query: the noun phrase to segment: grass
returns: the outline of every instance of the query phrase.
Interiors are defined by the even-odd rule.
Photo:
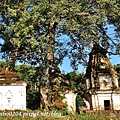
[[[51,113],[53,114],[48,114],[47,111],[44,115],[43,113],[41,114],[40,115],[41,111],[24,111],[20,112],[22,111],[17,111],[13,112],[7,111],[3,112],[5,111],[0,111],[0,120],[120,120],[120,119],[115,118],[113,119],[114,118],[109,118],[102,115],[98,115],[97,113],[91,113],[87,114],[83,113],[79,114],[76,114],[76,116],[74,116],[71,114],[64,116],[56,116],[60,114],[55,114]]]

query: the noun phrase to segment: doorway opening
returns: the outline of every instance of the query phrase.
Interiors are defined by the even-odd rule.
[[[104,100],[104,110],[110,110],[110,100]]]

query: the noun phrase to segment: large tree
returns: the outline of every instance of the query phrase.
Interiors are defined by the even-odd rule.
[[[77,65],[85,62],[89,51],[94,43],[98,43],[106,49],[110,53],[119,54],[120,50],[120,43],[119,38],[113,39],[107,34],[107,27],[109,23],[114,25],[116,29],[119,28],[119,21],[116,21],[116,25],[112,20],[118,20],[120,11],[119,8],[120,3],[116,0],[111,1],[109,0],[49,0],[2,0],[0,4],[0,37],[4,40],[4,44],[2,46],[2,50],[5,54],[5,55],[10,57],[10,63],[14,65],[16,60],[38,66],[39,69],[41,66],[44,68],[42,78],[41,76],[40,94],[41,92],[42,108],[45,109],[49,109],[50,104],[48,100],[48,94],[51,89],[50,75],[52,68],[59,64],[66,55],[71,59],[71,65],[76,69]],[[63,36],[67,36],[68,39],[63,39],[62,35]],[[115,7],[114,12],[112,9]],[[113,49],[113,45],[114,43],[114,52]],[[118,15],[116,17],[115,13]]]

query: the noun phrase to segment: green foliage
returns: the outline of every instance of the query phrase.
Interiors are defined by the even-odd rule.
[[[69,72],[71,73],[67,73],[66,77],[68,77],[66,78],[70,80],[70,87],[75,90],[77,90],[78,94],[83,95],[86,89],[85,87],[84,74],[83,73],[79,73],[79,74],[75,72]]]
[[[119,21],[120,13],[120,4],[119,0],[115,0],[110,2],[107,1],[106,3],[107,9],[106,9],[109,14],[108,13],[107,19],[109,20],[107,20],[109,24],[113,24],[115,27],[114,31],[115,30],[116,33],[117,31],[116,37],[120,37],[119,33],[120,29],[120,19]]]
[[[114,65],[114,69],[116,70],[119,75],[120,73],[120,64],[116,64],[118,65]]]
[[[25,0],[19,1],[20,0],[6,2],[6,0],[1,2],[0,7],[1,11],[0,12],[1,29],[0,36],[5,42],[3,46],[2,51],[9,55],[10,52],[14,50],[17,46],[19,49],[19,54],[17,58],[22,62],[28,62],[32,64],[43,64],[45,60],[45,57],[48,51],[47,48],[48,48],[47,43],[49,42],[49,38],[53,33],[49,30],[53,28],[52,24],[57,25],[55,41],[56,42],[55,46],[55,53],[61,62],[62,58],[68,55],[71,60],[71,66],[77,65],[83,62],[87,56],[89,50],[92,46],[96,42],[100,44],[108,50],[112,50],[115,54],[119,54],[119,47],[120,49],[118,38],[119,34],[116,34],[115,39],[110,39],[110,36],[107,35],[107,29],[108,29],[107,25],[111,24],[115,26],[115,32],[119,33],[119,22],[120,10],[119,8],[120,4],[118,0],[108,1],[101,0],[93,1],[88,1],[80,0],[82,1],[63,0],[49,1],[45,0],[37,1],[30,0],[29,2]],[[69,39],[67,40],[61,40],[60,35],[67,35]],[[114,52],[113,48],[114,46]]]
[[[86,114],[82,113],[81,115],[78,115],[77,120],[106,120],[110,118],[106,118],[103,114],[102,116],[96,113],[94,114],[95,113],[90,113]]]
[[[61,99],[59,103],[57,99],[55,104],[57,105],[53,105],[55,106],[51,107],[51,111],[55,111],[60,114],[61,114],[61,116],[69,115],[70,113],[67,108],[67,103],[65,102],[64,104],[61,100],[63,99]],[[57,102],[58,102],[58,103],[57,104]],[[62,105],[59,105],[60,104]]]
[[[30,67],[32,66],[25,64],[21,64],[23,65],[17,65],[16,64],[15,69],[18,75],[22,77],[24,79],[29,80],[31,78],[29,78],[31,74],[34,74],[36,72],[33,67]]]
[[[23,65],[16,65],[15,68],[16,71],[19,76],[21,76],[21,78],[27,81],[28,81],[30,88],[29,89],[33,91],[38,91],[39,89],[40,83],[40,79],[42,75],[41,76],[42,72],[41,74],[42,68],[34,67],[30,65],[26,64],[21,64]]]
[[[1,71],[3,66],[7,64],[6,63],[2,61],[0,61],[0,71]]]
[[[33,110],[35,110],[39,109],[40,105],[40,95],[39,91],[28,91],[27,94],[27,108]]]
[[[118,75],[118,76],[119,88],[120,86],[120,64],[116,64],[118,65],[114,65],[114,69],[115,69]]]

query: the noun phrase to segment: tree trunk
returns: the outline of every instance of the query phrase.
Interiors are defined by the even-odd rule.
[[[15,48],[17,49],[14,49],[11,53],[9,61],[10,59],[10,66],[15,67],[16,58],[18,54],[18,47]]]
[[[51,90],[51,86],[50,75],[53,65],[54,59],[54,44],[55,30],[56,26],[55,23],[56,25],[55,21],[53,25],[53,21],[54,15],[53,18],[52,18],[50,23],[49,32],[47,36],[48,40],[47,45],[47,51],[48,49],[47,53],[47,57],[46,60],[45,67],[42,78],[41,77],[40,92],[40,103],[41,101],[40,105],[40,109],[41,108],[45,110],[50,110],[50,106],[51,102],[50,100],[50,96],[49,94]]]

